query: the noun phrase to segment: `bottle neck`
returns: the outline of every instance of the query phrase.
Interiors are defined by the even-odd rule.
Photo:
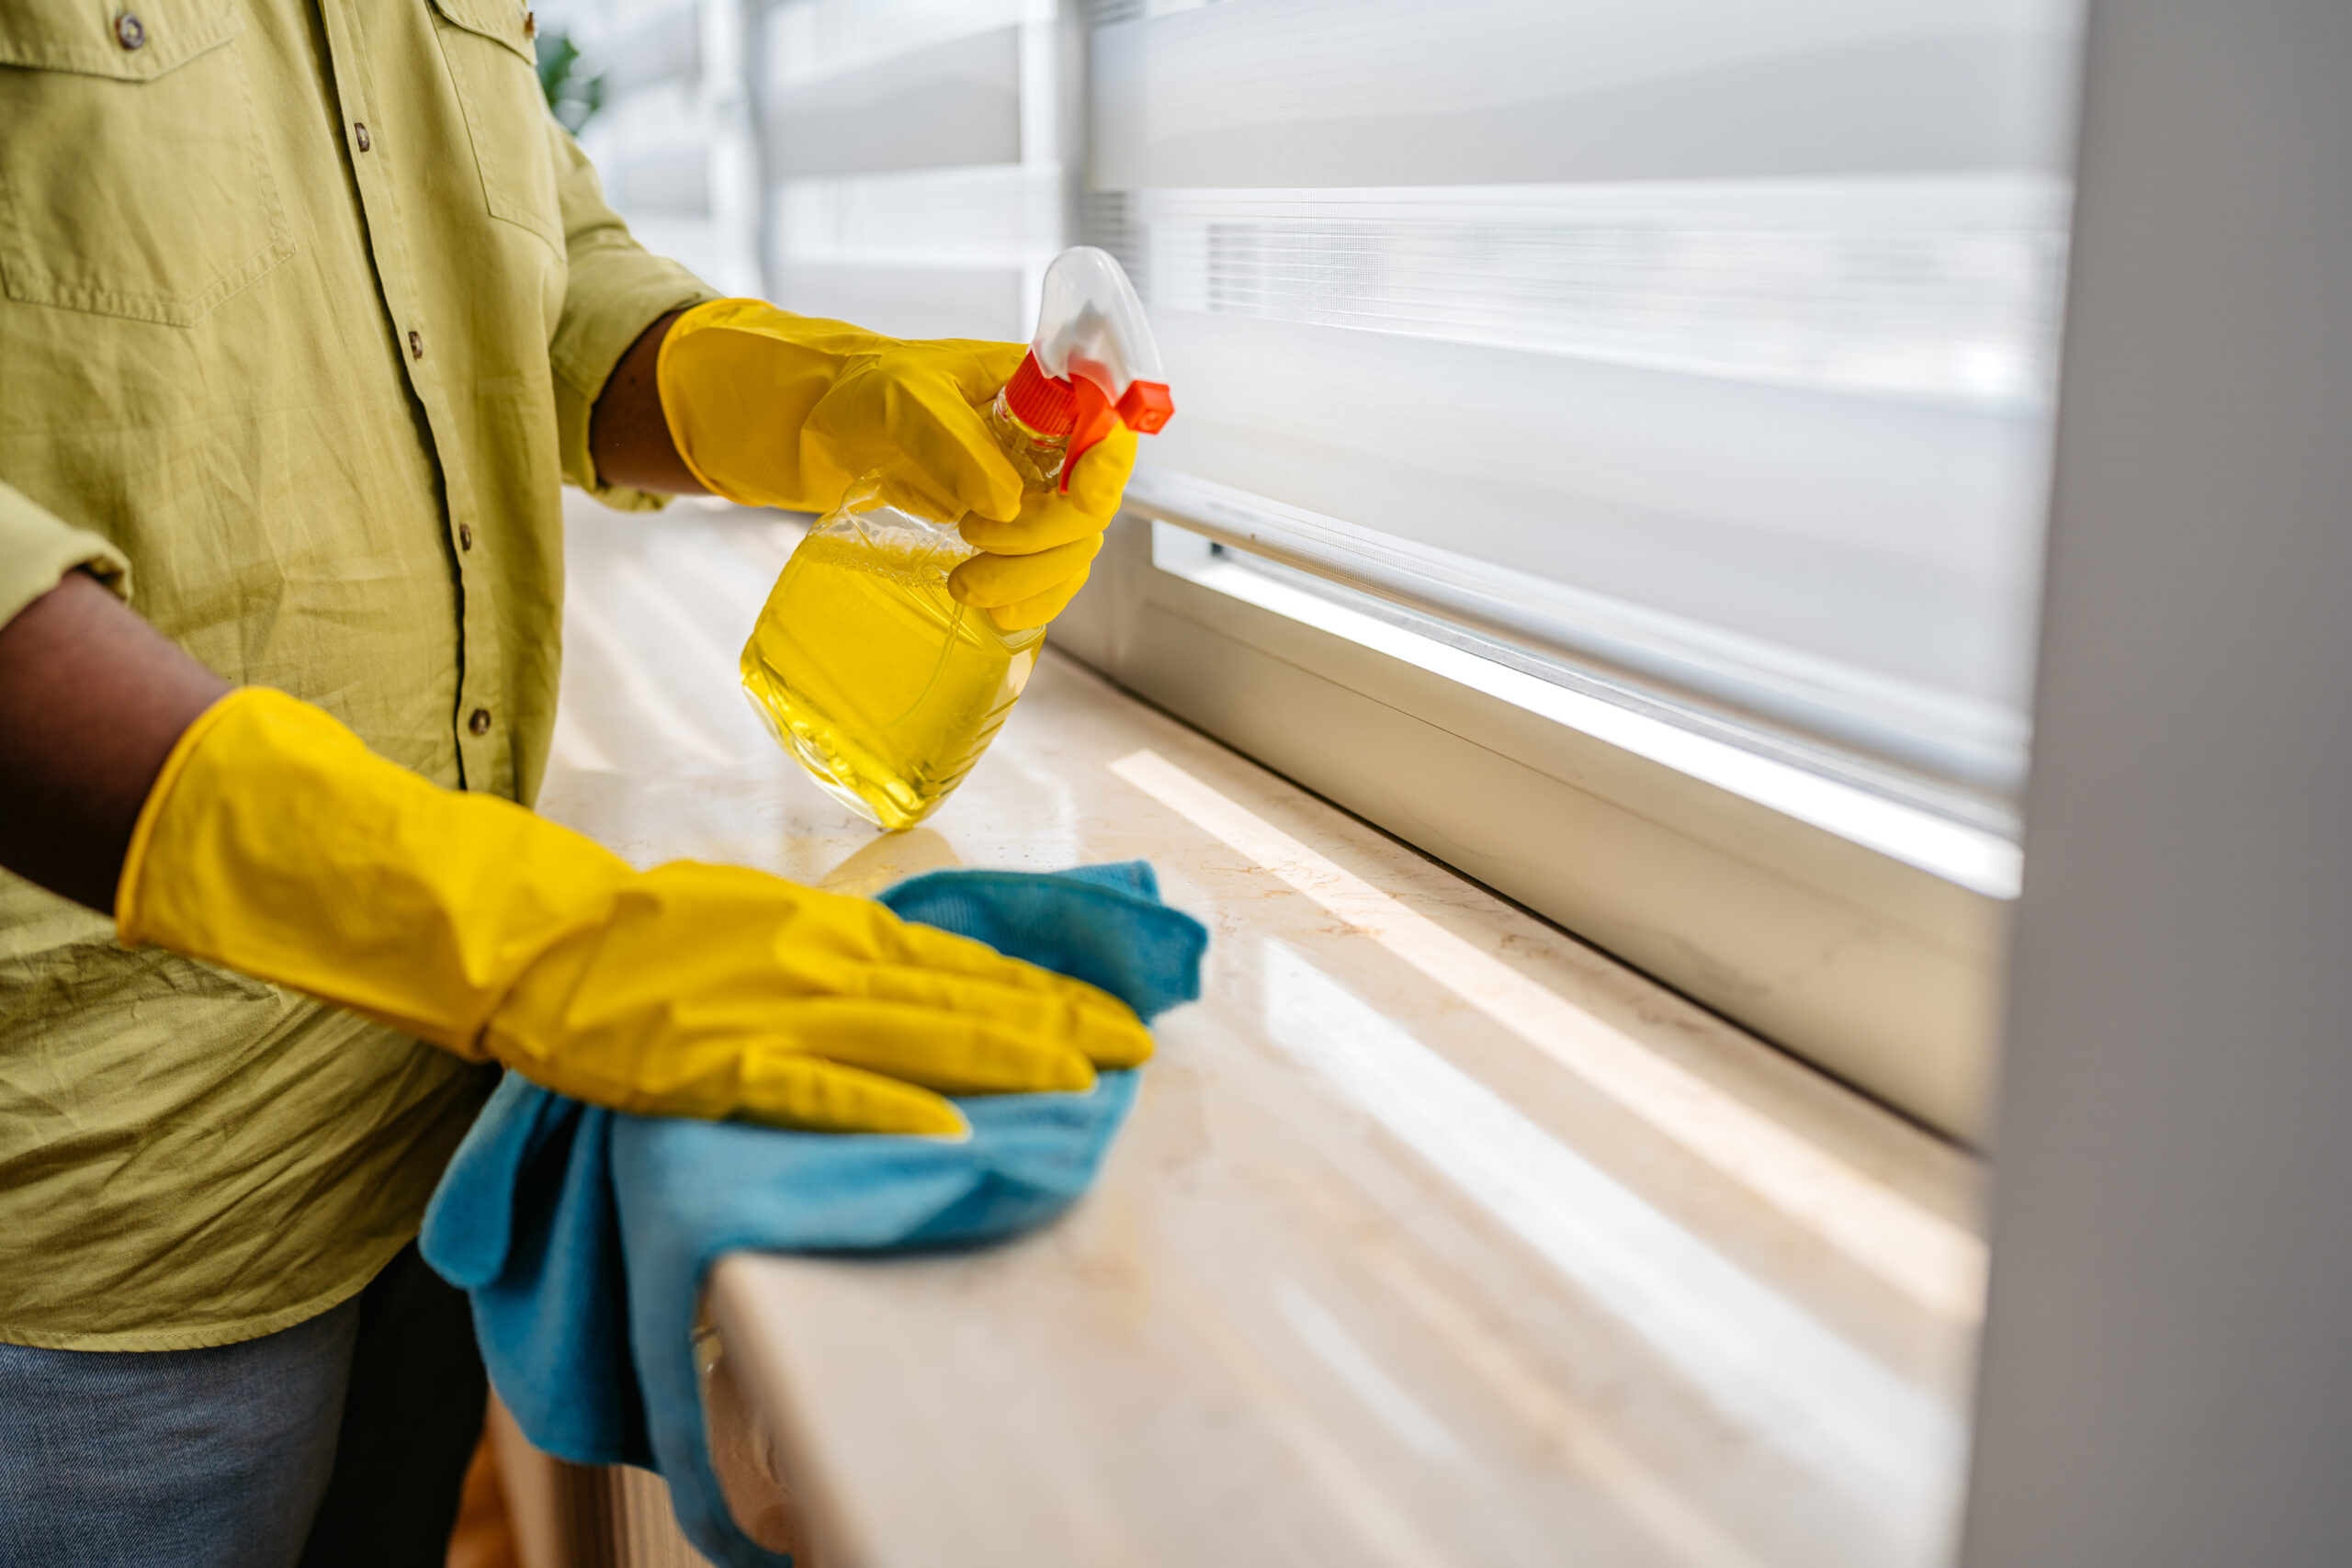
[[[1001,389],[989,408],[989,425],[1003,451],[1021,474],[1024,490],[1052,489],[1059,480],[1069,440],[1068,434],[1052,434],[1032,428],[1012,411],[1006,392]]]

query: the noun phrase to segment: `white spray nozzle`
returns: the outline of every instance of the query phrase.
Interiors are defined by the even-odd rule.
[[[1127,422],[1140,431],[1156,431],[1169,412],[1164,371],[1142,304],[1116,258],[1097,247],[1079,246],[1065,250],[1050,265],[1044,277],[1038,329],[1031,348],[1040,368],[1049,377],[1073,382],[1081,378],[1095,384],[1107,402],[1128,415],[1127,402],[1140,404]],[[1157,397],[1128,397],[1137,382],[1156,390]]]

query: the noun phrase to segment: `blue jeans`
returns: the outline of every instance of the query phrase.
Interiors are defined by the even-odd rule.
[[[356,1299],[292,1328],[240,1344],[179,1352],[76,1352],[0,1345],[0,1562],[14,1568],[442,1568],[464,1471],[481,1426],[485,1385],[464,1297],[431,1274],[411,1245]]]

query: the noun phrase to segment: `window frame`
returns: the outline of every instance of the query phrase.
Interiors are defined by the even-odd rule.
[[[1053,627],[1052,645],[1128,690],[1436,859],[1926,1124],[1968,1144],[1984,1143],[1996,1084],[1998,1010],[2010,898],[1949,878],[1602,736],[1451,678],[1419,660],[1216,588],[1154,561],[1153,530],[1173,509],[1134,501],[1113,525],[1090,582]]]
[[[1050,644],[1113,682],[1439,861],[1926,1125],[1976,1147],[1989,1144],[2008,932],[2019,866],[2014,833],[1953,819],[1942,826],[1977,840],[1979,875],[1890,852],[1885,840],[1827,813],[1799,813],[1627,743],[1616,725],[1581,725],[1442,673],[1453,661],[1402,635],[1349,636],[1346,615],[1286,613],[1277,593],[1220,592],[1198,573],[1155,563],[1154,531],[1170,526],[1325,579],[1340,602],[1353,592],[1345,566],[1301,558],[1201,507],[1149,468],[1148,452],[1087,586],[1054,625]],[[1072,76],[1062,96],[1069,232],[1083,237],[1092,179],[1092,28],[1117,16],[1066,6],[1058,17]],[[1880,808],[1935,814],[1896,795]]]

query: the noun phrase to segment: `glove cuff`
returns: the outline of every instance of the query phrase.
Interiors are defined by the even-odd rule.
[[[657,394],[673,447],[690,472],[710,493],[739,504],[756,504],[707,469],[695,455],[698,433],[689,401],[676,387],[673,353],[684,340],[712,326],[732,323],[750,310],[774,309],[756,299],[730,297],[707,301],[687,310],[674,321],[662,341],[656,362]]]
[[[243,687],[215,703],[176,741],[141,811],[116,897],[117,935],[126,945],[154,944],[320,998],[478,1060],[483,1024],[525,967],[568,931],[603,919],[632,869],[597,844],[503,799],[441,789],[370,751],[356,736],[322,710],[267,688]]]
[[[126,947],[150,943],[142,890],[151,848],[164,804],[200,744],[239,705],[262,688],[239,687],[215,701],[185,728],[166,756],[137,817],[118,882],[113,909],[119,941]]]

